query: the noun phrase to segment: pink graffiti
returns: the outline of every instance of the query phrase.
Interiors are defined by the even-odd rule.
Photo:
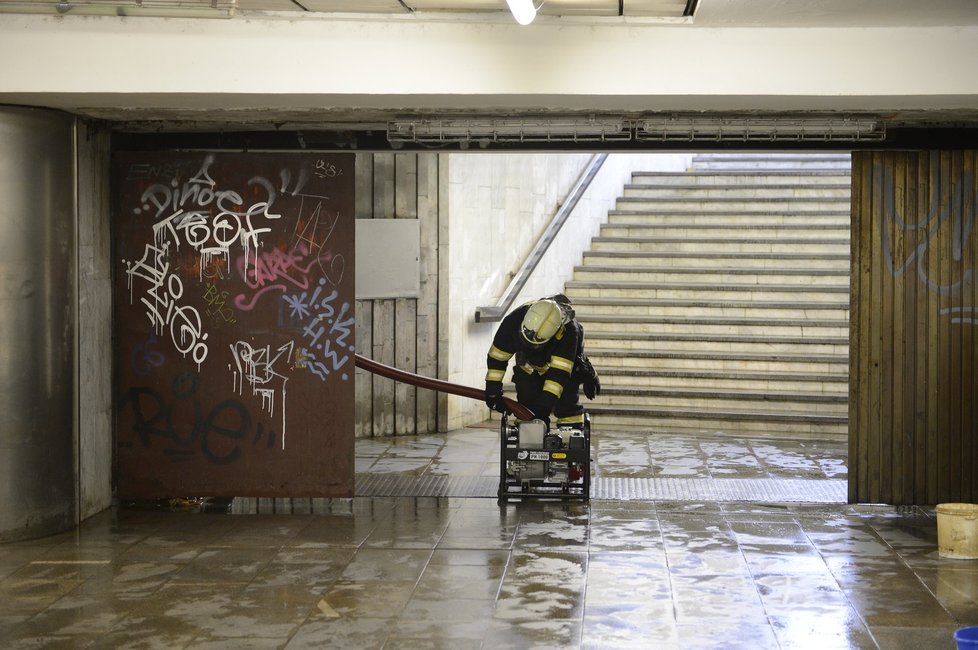
[[[245,293],[238,294],[234,300],[235,307],[243,311],[252,311],[261,296],[268,292],[277,291],[285,292],[291,287],[308,290],[310,273],[314,268],[322,267],[323,262],[330,263],[333,256],[331,251],[325,251],[317,256],[310,256],[308,246],[301,242],[289,252],[276,249],[259,254],[256,250],[247,257],[239,257],[236,262],[236,269],[252,293],[250,297]]]

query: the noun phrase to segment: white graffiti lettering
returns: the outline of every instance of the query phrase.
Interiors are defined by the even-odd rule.
[[[235,366],[232,370],[234,379],[234,388],[240,396],[246,383],[251,387],[253,395],[261,397],[263,407],[271,416],[275,415],[276,393],[281,394],[282,449],[285,450],[286,438],[286,386],[288,378],[274,368],[277,362],[281,368],[291,357],[294,343],[290,341],[278,348],[273,356],[271,346],[267,345],[263,348],[254,348],[246,341],[239,341],[230,347]]]
[[[179,276],[171,273],[167,260],[168,244],[159,247],[147,244],[142,258],[136,262],[123,261],[126,267],[131,302],[133,297],[133,280],[138,277],[150,284],[140,301],[147,309],[146,314],[156,333],[161,336],[168,329],[171,340],[178,352],[185,356],[190,353],[199,370],[209,351],[205,342],[209,334],[203,332],[201,316],[194,306],[176,304],[183,296],[183,284]]]
[[[154,220],[153,231],[157,246],[170,241],[178,251],[181,243],[186,243],[201,256],[201,280],[203,269],[216,257],[222,257],[230,266],[230,248],[236,242],[241,245],[247,263],[249,251],[261,247],[261,236],[271,231],[270,227],[256,225],[256,219],[274,220],[282,216],[270,211],[279,193],[267,178],[259,176],[252,177],[247,183],[249,187],[260,188],[260,198],[247,207],[241,195],[235,191],[219,189],[210,172],[215,157],[211,154],[205,158],[199,170],[189,179],[182,184],[175,178],[168,184],[155,184],[147,188],[141,196],[141,207],[135,209],[134,213],[152,212]]]

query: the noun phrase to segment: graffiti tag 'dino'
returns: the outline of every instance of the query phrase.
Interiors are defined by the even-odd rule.
[[[880,222],[884,263],[892,277],[901,277],[913,266],[919,281],[929,291],[957,301],[970,290],[974,280],[974,271],[964,253],[975,234],[976,213],[978,209],[978,192],[966,202],[964,193],[975,189],[975,178],[971,172],[952,180],[950,200],[942,201],[941,179],[931,179],[931,199],[926,214],[903,214],[897,208],[894,172],[877,164],[874,173],[883,178],[883,218]],[[961,269],[956,278],[943,282],[933,278],[928,274],[926,260],[935,239],[950,242],[950,260]],[[895,258],[890,229],[921,234],[918,244],[899,263]],[[952,323],[978,325],[978,308],[957,305],[940,309],[940,316],[950,316]],[[949,232],[950,237],[940,234]]]
[[[167,260],[168,244],[158,247],[146,243],[143,256],[139,261],[133,262],[122,260],[125,265],[131,305],[133,299],[134,279],[139,278],[149,284],[140,300],[146,310],[146,315],[157,335],[162,335],[167,332],[175,348],[184,356],[190,355],[199,368],[208,355],[208,348],[205,342],[209,335],[203,332],[201,316],[197,309],[190,305],[179,305],[178,301],[183,297],[184,287],[181,279],[171,272]]]
[[[281,404],[282,449],[285,450],[286,436],[286,385],[289,378],[275,367],[282,369],[288,362],[292,354],[293,346],[292,341],[278,347],[273,354],[271,344],[261,348],[254,348],[244,340],[230,346],[235,368],[229,367],[233,372],[234,389],[240,396],[246,383],[251,387],[252,394],[261,398],[263,407],[271,416],[275,415],[276,396]]]
[[[298,367],[304,368],[324,381],[329,375],[342,369],[350,362],[350,357],[354,350],[351,336],[354,320],[350,302],[335,305],[338,294],[337,289],[326,289],[327,281],[323,277],[312,292],[304,291],[283,296],[283,300],[288,307],[291,319],[302,327],[304,345],[297,351]],[[348,372],[342,372],[341,379],[345,381],[349,379]]]
[[[201,280],[204,267],[208,266],[213,258],[220,257],[230,266],[230,248],[236,241],[241,245],[247,263],[249,251],[261,247],[261,236],[272,231],[270,227],[256,224],[278,219],[282,216],[270,211],[278,194],[273,184],[265,177],[255,176],[247,182],[249,187],[256,186],[263,191],[264,198],[246,206],[243,198],[237,191],[218,188],[217,183],[210,175],[210,168],[214,162],[214,155],[207,155],[197,173],[181,184],[175,177],[169,184],[155,184],[148,187],[140,198],[141,206],[134,209],[134,214],[153,213],[154,220],[153,231],[157,246],[169,241],[178,249],[184,242],[201,256]]]

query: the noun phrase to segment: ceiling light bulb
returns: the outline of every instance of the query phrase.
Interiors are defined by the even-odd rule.
[[[521,25],[529,25],[534,19],[536,15],[536,8],[534,7],[533,0],[506,0],[514,19]]]

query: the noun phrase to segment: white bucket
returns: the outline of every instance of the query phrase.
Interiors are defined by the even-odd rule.
[[[978,559],[978,505],[966,503],[944,503],[936,505],[939,555],[943,557],[959,559]]]

